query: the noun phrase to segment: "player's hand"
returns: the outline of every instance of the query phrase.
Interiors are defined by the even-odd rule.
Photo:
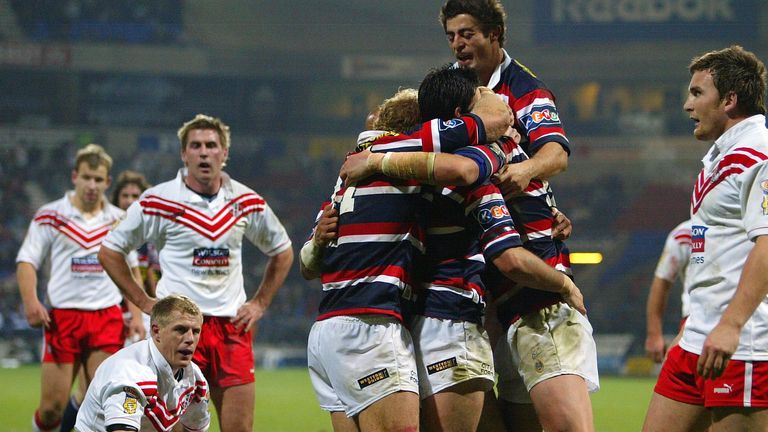
[[[564,301],[583,315],[586,315],[586,308],[584,302],[583,296],[580,290],[570,278],[565,275],[563,275],[566,279],[564,283],[563,289],[561,290],[561,294]]]
[[[345,185],[348,186],[366,178],[376,173],[374,164],[369,163],[369,157],[373,155],[376,157],[382,157],[385,155],[380,153],[374,154],[369,150],[365,150],[360,152],[348,154],[340,170],[339,176],[343,180]]]
[[[266,312],[267,306],[262,304],[258,299],[251,299],[243,304],[238,310],[236,316],[230,320],[240,332],[244,333],[254,328],[257,322],[263,317],[265,312]]]
[[[530,171],[531,163],[529,159],[518,163],[509,164],[503,169],[498,172],[491,177],[491,181],[498,186],[505,196],[511,194],[516,195],[522,193],[528,186],[532,178],[533,173]]]
[[[567,218],[565,214],[558,210],[557,208],[553,207],[552,209],[553,219],[553,223],[551,235],[553,239],[562,240],[567,240],[571,236],[572,232],[572,224],[569,218]]]
[[[653,360],[654,362],[659,363],[664,359],[666,351],[665,341],[663,335],[647,335],[645,342],[645,349],[647,356]]]
[[[736,326],[725,324],[721,322],[711,331],[704,343],[697,365],[697,374],[706,379],[714,379],[722,375],[731,357],[735,352],[738,347],[740,332],[740,328]]]
[[[313,237],[313,241],[320,247],[326,247],[329,243],[337,238],[338,234],[338,210],[334,208],[332,204],[329,204],[324,207],[321,215],[317,223]]]
[[[43,304],[41,304],[38,300],[33,303],[28,305],[26,303],[24,306],[25,316],[28,323],[31,327],[37,327],[44,326],[45,328],[49,328],[51,321],[48,311]]]

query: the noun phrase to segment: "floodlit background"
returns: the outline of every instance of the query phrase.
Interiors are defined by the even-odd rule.
[[[40,331],[26,327],[16,286],[14,259],[34,211],[44,203],[60,197],[71,185],[69,178],[74,152],[88,142],[102,143],[116,159],[113,177],[126,168],[144,172],[153,184],[172,178],[181,165],[175,130],[199,111],[217,116],[232,126],[233,145],[227,171],[263,195],[285,224],[298,251],[310,229],[316,210],[331,191],[343,155],[352,148],[368,111],[400,86],[416,86],[428,69],[452,60],[438,17],[439,2],[420,0],[357,1],[351,0],[135,0],[0,0],[0,355],[0,366],[38,361]],[[689,77],[686,64],[697,54],[738,43],[767,60],[766,3],[755,0],[507,0],[506,48],[512,56],[528,66],[556,93],[560,115],[573,147],[568,171],[552,180],[558,203],[574,222],[571,251],[603,253],[601,264],[573,266],[577,283],[584,293],[600,348],[601,373],[649,373],[652,365],[634,357],[642,356],[645,298],[666,233],[687,216],[690,190],[708,145],[692,138],[692,124],[681,109]],[[295,267],[261,324],[256,340],[260,366],[303,365],[306,336],[314,318],[320,292],[319,283],[303,281]],[[260,279],[265,259],[252,246],[246,250],[246,284],[250,295]],[[679,295],[672,294],[664,330],[674,334],[679,318]]]

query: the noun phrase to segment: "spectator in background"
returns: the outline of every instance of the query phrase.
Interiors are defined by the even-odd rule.
[[[768,132],[765,126],[766,67],[757,56],[738,45],[696,56],[689,65],[691,77],[683,109],[694,122],[693,134],[697,139],[714,143],[702,160],[703,166],[694,186],[691,209],[692,250],[686,276],[685,290],[690,293],[690,314],[684,325],[680,341],[668,351],[649,405],[643,428],[645,432],[678,432],[707,430],[711,421],[713,430],[768,430],[768,353],[768,275],[765,264],[768,260]]]
[[[163,275],[156,288],[158,299],[177,292],[188,296],[199,305],[204,315],[203,332],[194,360],[208,379],[211,386],[211,396],[218,413],[221,432],[250,431],[253,426],[254,400],[254,366],[253,340],[254,328],[265,313],[289,272],[293,259],[291,242],[284,227],[263,198],[246,186],[232,179],[223,171],[230,149],[229,127],[217,118],[199,114],[178,129],[183,166],[175,179],[148,189],[139,200],[130,206],[126,219],[110,233],[99,253],[99,259],[110,276],[128,298],[136,302],[144,312],[149,312],[156,300],[148,295],[142,287],[133,280],[123,256],[148,241],[157,245]],[[252,298],[246,301],[243,279],[242,254],[243,237],[247,238],[268,257],[261,283]]]
[[[666,352],[666,346],[663,334],[663,317],[670,291],[676,279],[685,280],[685,273],[691,254],[691,220],[686,220],[677,225],[668,235],[654,273],[654,277],[649,291],[646,309],[646,333],[645,348],[646,352],[651,359],[658,363],[662,361]],[[688,316],[689,294],[683,289],[682,296],[682,319]]]
[[[126,336],[120,305],[122,297],[99,263],[96,254],[109,229],[125,216],[123,211],[107,202],[104,193],[111,181],[109,173],[113,161],[100,145],[89,144],[78,152],[71,175],[74,191],[68,192],[60,199],[43,206],[35,215],[17,257],[17,279],[27,321],[33,327],[43,327],[45,344],[41,374],[42,389],[40,402],[33,419],[33,429],[37,431],[52,431],[59,428],[73,381],[79,368],[84,367],[87,384],[102,361],[122,347]],[[51,308],[50,312],[37,296],[37,273],[47,255],[51,258],[51,275],[47,289],[47,297]],[[130,268],[125,257],[121,257],[124,266]]]

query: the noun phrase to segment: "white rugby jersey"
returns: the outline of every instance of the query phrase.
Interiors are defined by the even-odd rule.
[[[70,190],[60,199],[42,206],[35,215],[30,225],[23,243],[17,256],[16,262],[27,262],[39,270],[44,260],[50,252],[51,264],[51,272],[47,288],[47,296],[50,305],[55,308],[70,308],[86,310],[99,310],[119,304],[122,298],[118,288],[107,275],[98,261],[97,256],[100,246],[110,229],[125,215],[124,211],[104,200],[104,208],[96,215],[88,219],[84,218],[82,212],[71,203],[70,199],[74,192]]]
[[[691,219],[679,223],[667,236],[662,253],[657,264],[654,275],[659,278],[673,283],[679,277],[684,282],[687,268],[691,253]],[[685,317],[689,315],[689,296],[687,290],[683,289],[681,296],[682,304],[682,316]]]
[[[691,205],[691,224],[692,250],[687,272],[685,286],[690,295],[690,314],[685,326],[680,346],[691,353],[700,354],[705,339],[719,321],[726,307],[734,295],[747,257],[757,236],[768,235],[768,137],[764,115],[755,115],[744,120],[729,129],[716,141],[702,161],[704,166],[694,187]],[[768,301],[763,300],[742,330],[738,349],[732,357],[737,360],[768,360]]]
[[[244,235],[267,256],[273,256],[290,248],[291,242],[284,227],[263,198],[249,188],[223,174],[223,184],[217,196],[209,202],[187,187],[183,181],[187,170],[181,169],[175,179],[158,185],[145,191],[140,198],[129,207],[126,219],[110,232],[104,241],[104,246],[126,254],[148,241],[152,242],[158,250],[162,275],[157,285],[157,297],[161,298],[174,293],[182,294],[192,299],[206,316],[234,317],[246,298],[243,281],[242,260],[242,244]]]
[[[175,376],[169,364],[159,351],[152,339],[145,339],[121,350],[108,358],[98,367],[77,415],[75,430],[79,432],[104,432],[109,425],[121,424],[136,427],[142,432],[155,430],[159,432],[170,431],[179,420],[187,431],[207,431],[210,423],[208,408],[208,384],[199,367],[192,362]]]

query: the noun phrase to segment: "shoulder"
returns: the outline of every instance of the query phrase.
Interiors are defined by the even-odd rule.
[[[541,90],[550,91],[541,79],[529,68],[517,60],[512,59],[509,65],[502,72],[501,81],[505,82],[509,87],[510,92],[517,98],[535,90]]]

